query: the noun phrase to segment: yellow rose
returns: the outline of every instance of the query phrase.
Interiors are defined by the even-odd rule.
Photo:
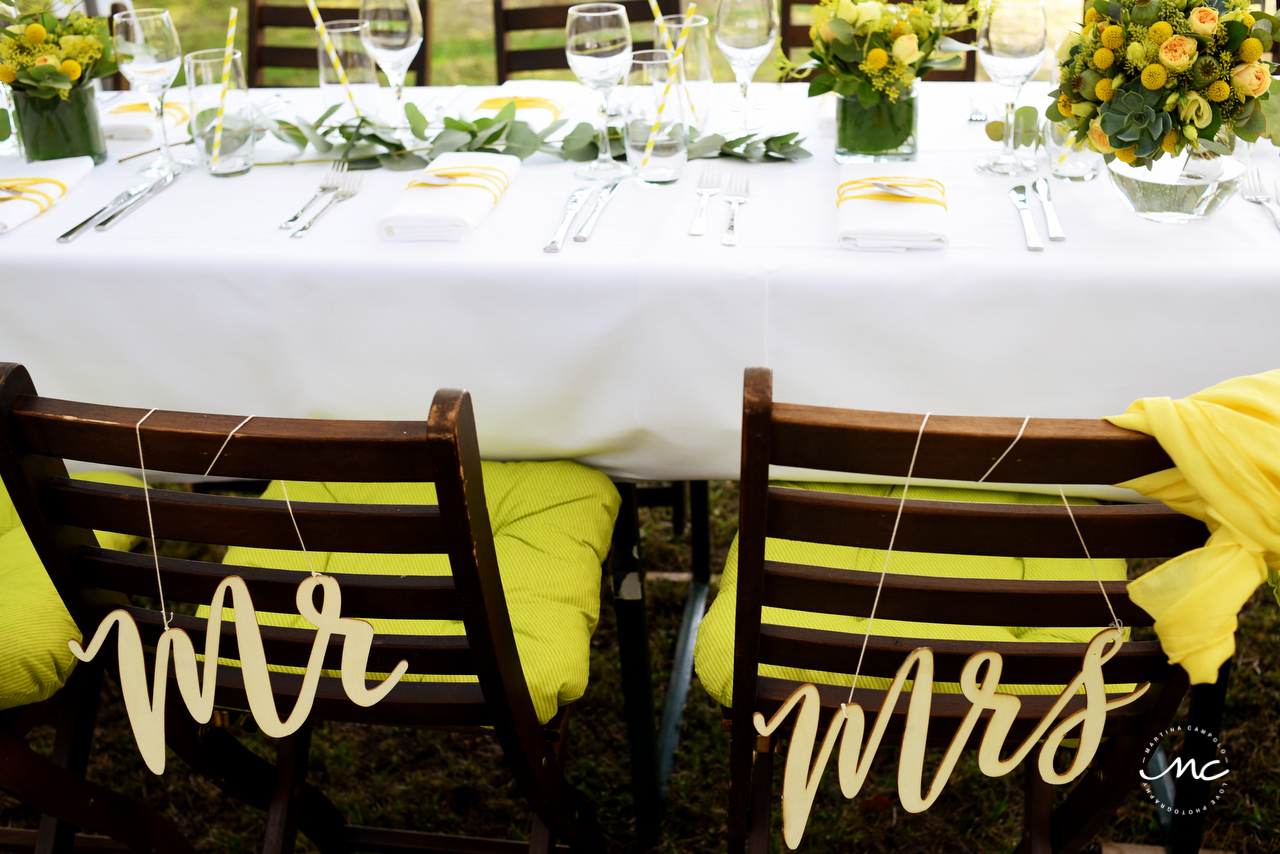
[[[1191,38],[1181,35],[1173,35],[1159,46],[1158,57],[1160,62],[1166,69],[1176,72],[1184,72],[1190,68],[1196,58],[1197,43]]]
[[[68,59],[62,62],[59,68],[60,71],[68,76],[72,82],[80,78],[82,74],[82,68],[80,64],[74,60]]]
[[[856,4],[857,17],[855,26],[861,26],[879,19],[884,9],[883,4],[874,0],[867,0]]]
[[[1218,25],[1218,11],[1210,7],[1202,6],[1194,9],[1188,14],[1188,22],[1191,28],[1195,33],[1206,36],[1212,36]]]
[[[895,59],[905,65],[910,65],[923,58],[923,54],[918,47],[918,37],[914,34],[907,34],[899,37],[892,42],[892,53]]]
[[[1186,93],[1185,100],[1179,108],[1179,116],[1182,121],[1194,124],[1196,128],[1204,129],[1212,122],[1212,109],[1209,101],[1193,89]]]
[[[52,65],[56,66],[60,63],[54,56],[46,55],[38,57],[34,62],[33,65],[37,67],[45,65]]]
[[[1109,143],[1107,135],[1103,132],[1100,126],[1100,117],[1096,117],[1091,121],[1087,134],[1087,139],[1095,150],[1103,154],[1112,153],[1115,151]]]
[[[856,23],[858,15],[855,5],[849,0],[839,0],[836,10],[835,15],[842,20],[852,25]]]
[[[1248,95],[1256,98],[1266,93],[1270,87],[1271,77],[1267,68],[1257,61],[1250,63],[1243,63],[1234,67],[1231,73],[1232,84],[1237,88],[1242,90]]]

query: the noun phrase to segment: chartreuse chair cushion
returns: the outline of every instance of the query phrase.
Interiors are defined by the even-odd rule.
[[[974,556],[902,552],[893,552],[888,571],[894,574],[992,579],[1063,580],[1091,580],[1095,577],[1087,560]],[[732,696],[738,541],[736,536],[728,554],[717,597],[700,625],[695,648],[695,668],[705,690],[724,706],[732,706]],[[1034,628],[954,625],[875,619],[873,632],[879,636],[999,642],[1055,642],[1088,643],[1099,628]],[[886,556],[883,550],[835,546],[770,538],[766,542],[766,559],[778,561],[880,573]],[[911,487],[910,499],[1029,504],[1061,504],[1059,496],[1001,492],[965,488]],[[792,627],[864,634],[865,618],[764,607],[761,622]],[[823,483],[775,482],[775,486],[850,494],[901,497],[901,486]],[[851,685],[852,675],[761,665],[758,673],[763,676],[821,684]],[[1094,565],[1103,580],[1126,579],[1125,560],[1093,560]],[[1007,685],[1000,689],[1008,693],[1058,694],[1061,686]],[[884,690],[892,679],[859,677],[859,686]],[[959,693],[958,684],[938,682],[933,688],[938,692]],[[1071,504],[1096,504],[1093,500],[1073,498]]]
[[[546,462],[482,463],[482,476],[503,587],[523,669],[538,717],[545,724],[561,706],[581,698],[588,682],[590,639],[598,622],[603,562],[608,553],[621,497],[607,476],[569,461]],[[388,575],[450,575],[449,561],[445,555],[391,555],[284,551],[230,547],[224,560],[229,565],[300,570],[340,576],[345,573]],[[289,501],[388,504],[436,504],[436,491],[433,483],[362,484],[358,483],[288,483]],[[375,631],[384,634],[466,634],[461,621],[371,619]],[[310,629],[314,627],[297,614],[259,613],[259,624]],[[408,674],[407,681],[477,681],[474,676]],[[273,482],[262,497],[279,500],[285,497],[279,482]],[[285,672],[301,672],[300,668],[272,667]]]
[[[82,640],[81,632],[65,607],[18,517],[8,494],[0,484],[0,710],[42,701],[52,696],[64,685],[77,661],[67,645],[70,639]],[[79,479],[141,487],[141,480],[120,473],[96,472],[71,475]],[[127,551],[137,543],[137,538],[117,533],[95,532],[102,548]]]

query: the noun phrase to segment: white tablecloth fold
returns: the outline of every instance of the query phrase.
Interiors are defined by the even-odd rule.
[[[99,120],[103,133],[108,139],[131,140],[149,140],[156,136],[156,124],[152,108],[145,100],[135,97],[127,97],[122,100],[114,100],[100,107]],[[188,124],[190,104],[184,98],[165,99],[164,108],[166,129],[170,142],[174,141],[175,132]]]
[[[948,245],[946,194],[944,185],[914,164],[887,163],[841,167],[836,199],[838,240],[844,248],[867,251],[905,251],[909,249],[940,249]],[[916,194],[915,198],[894,195],[874,187],[872,181],[902,188]]]
[[[94,165],[91,157],[84,156],[31,163],[11,161],[7,163],[0,161],[0,188],[18,190],[22,194],[16,197],[8,193],[0,193],[0,234],[9,231],[41,214],[59,200],[92,171]]]
[[[391,208],[376,224],[377,232],[383,239],[397,241],[459,241],[482,221],[499,201],[520,170],[522,162],[516,156],[487,153],[452,152],[438,156],[422,173],[417,173]]]

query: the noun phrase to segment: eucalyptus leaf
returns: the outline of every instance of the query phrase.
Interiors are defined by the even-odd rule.
[[[410,129],[414,136],[424,141],[428,139],[428,121],[417,106],[411,102],[407,102],[404,109],[406,117],[409,123]]]
[[[504,153],[516,156],[523,160],[540,150],[543,140],[540,135],[534,132],[526,123],[519,122],[509,127]]]
[[[312,125],[300,117],[298,117],[296,128],[306,140],[309,143],[320,153],[327,153],[333,149],[333,144],[323,137],[316,128],[317,125]]]
[[[432,142],[431,155],[433,159],[441,154],[459,150],[471,141],[471,134],[460,130],[446,128],[437,135]]]
[[[938,40],[936,48],[936,52],[946,54],[973,51],[977,49],[975,44],[961,42],[944,34]]]
[[[1212,139],[1200,139],[1198,142],[1201,149],[1206,150],[1219,155],[1230,155],[1232,150],[1225,145]]]
[[[712,134],[690,141],[687,148],[687,157],[691,160],[711,156],[719,156],[720,149],[725,142],[725,138],[718,134]]]
[[[429,163],[420,156],[402,150],[398,152],[391,152],[378,155],[377,160],[378,164],[392,171],[407,171],[425,168]]]
[[[341,104],[339,103],[330,106],[311,126],[314,129],[318,129],[340,108]]]
[[[547,138],[558,130],[568,122],[564,119],[558,119],[542,131],[537,133],[537,136],[540,142],[545,142]]]

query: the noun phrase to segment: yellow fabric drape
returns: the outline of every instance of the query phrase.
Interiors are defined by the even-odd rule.
[[[1154,436],[1177,466],[1120,484],[1160,501],[1175,510],[1205,522],[1211,533],[1205,545],[1166,562],[1128,585],[1131,599],[1155,618],[1155,628],[1171,663],[1181,663],[1193,684],[1216,682],[1219,666],[1233,654],[1238,613],[1256,588],[1270,578],[1274,587],[1280,565],[1280,369],[1263,374],[1233,379],[1177,401],[1166,398],[1147,398],[1133,402],[1124,415],[1106,418],[1115,425]]]

